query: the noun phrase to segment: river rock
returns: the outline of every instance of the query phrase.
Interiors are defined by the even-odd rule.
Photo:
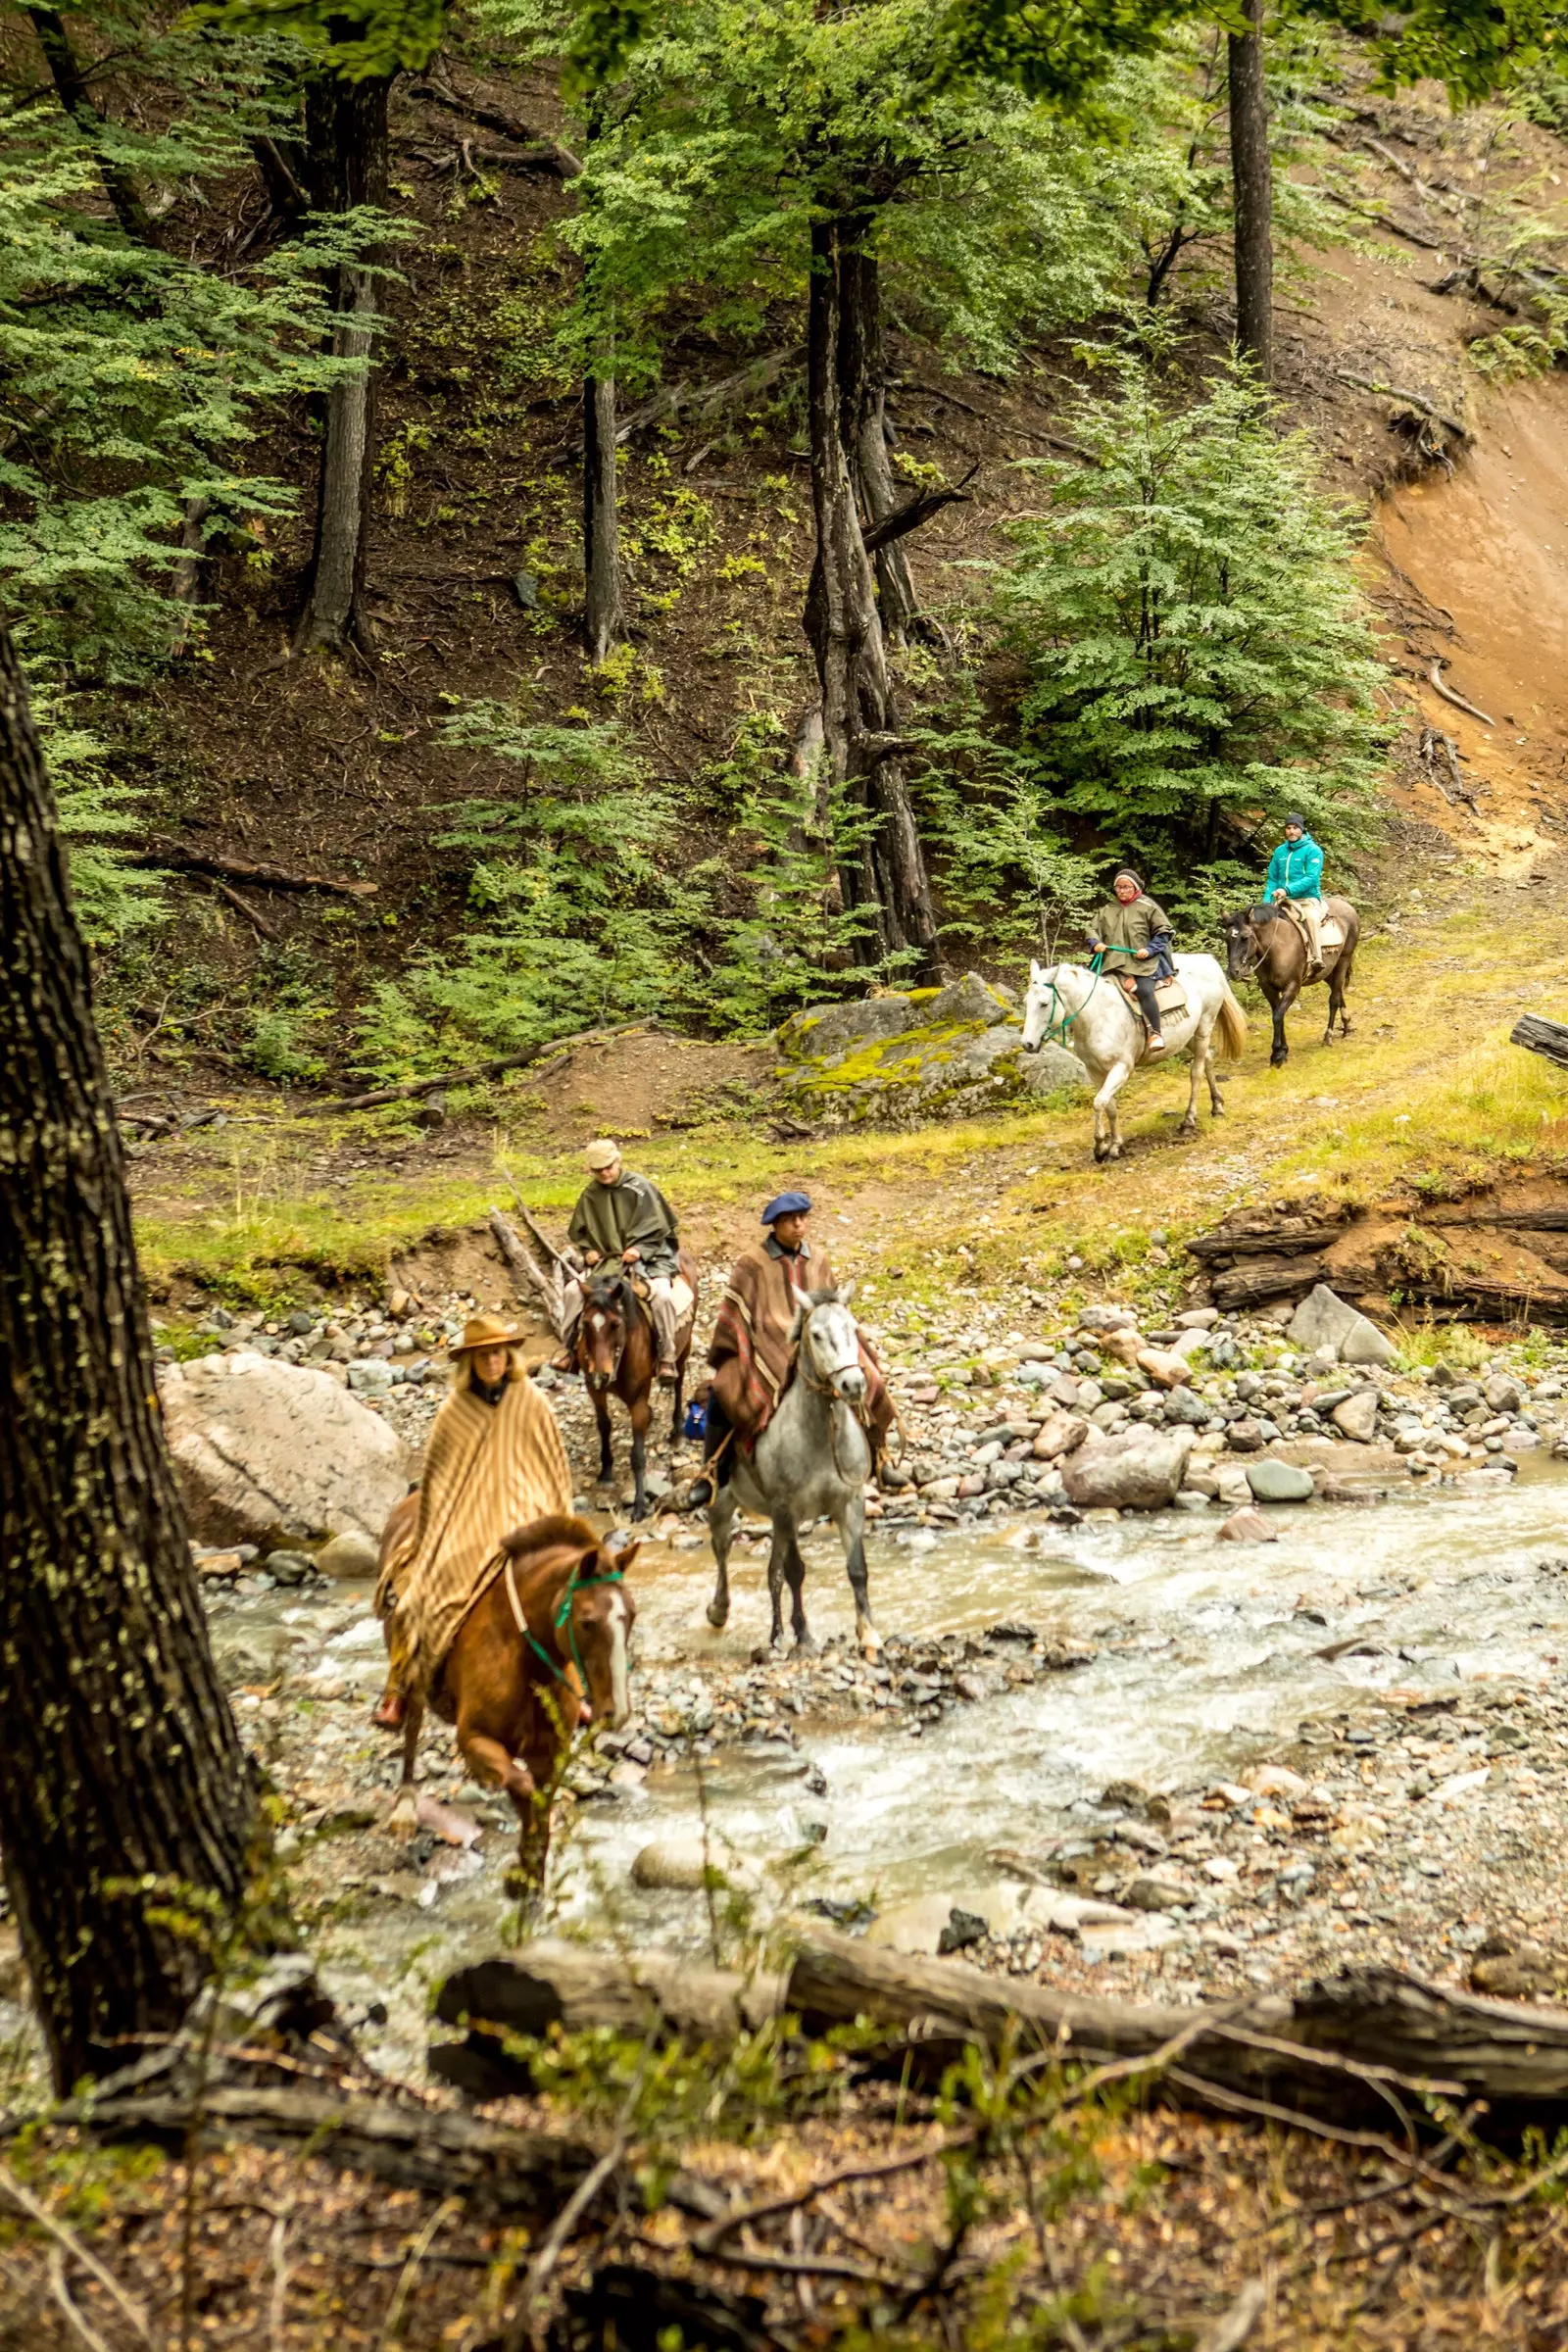
[[[760,1882],[753,1867],[718,1847],[706,1848],[701,1838],[672,1838],[650,1842],[638,1851],[631,1866],[631,1879],[640,1888],[672,1891],[701,1891],[710,1865],[727,1886],[754,1890]]]
[[[1136,1355],[1137,1366],[1162,1390],[1173,1390],[1191,1379],[1190,1368],[1184,1356],[1173,1351],[1145,1346]]]
[[[1187,1386],[1178,1386],[1168,1392],[1163,1400],[1163,1417],[1168,1423],[1182,1424],[1197,1429],[1208,1422],[1210,1409],[1207,1402]]]
[[[1523,1393],[1518,1381],[1511,1376],[1505,1374],[1494,1377],[1487,1382],[1484,1392],[1485,1401],[1494,1414],[1513,1414],[1519,1411],[1523,1403]]]
[[[1185,1333],[1194,1330],[1208,1332],[1220,1319],[1220,1310],[1212,1305],[1186,1309],[1174,1317],[1175,1328]]]
[[[1069,1499],[1080,1508],[1160,1508],[1171,1503],[1181,1485],[1194,1441],[1191,1430],[1134,1427],[1105,1438],[1088,1441],[1063,1461],[1062,1476]]]
[[[379,1573],[379,1545],[363,1534],[351,1531],[335,1537],[317,1553],[315,1563],[319,1573],[326,1577],[349,1580],[368,1579]]]
[[[1086,1418],[1058,1411],[1053,1413],[1042,1425],[1032,1442],[1031,1450],[1036,1458],[1051,1461],[1070,1452],[1082,1444],[1088,1433],[1089,1424]]]
[[[1190,1907],[1196,1899],[1194,1890],[1181,1881],[1159,1873],[1148,1873],[1135,1878],[1125,1890],[1125,1899],[1127,1906],[1136,1911],[1165,1913]]]
[[[1260,1450],[1264,1442],[1262,1431],[1256,1418],[1250,1414],[1228,1425],[1226,1433],[1226,1443],[1231,1449],[1238,1452],[1251,1452]]]
[[[1217,1532],[1220,1540],[1236,1543],[1269,1543],[1278,1541],[1278,1533],[1255,1507],[1248,1505],[1235,1511],[1222,1524]]]
[[[1336,1426],[1346,1438],[1357,1443],[1370,1444],[1375,1436],[1379,1397],[1376,1389],[1369,1388],[1354,1393],[1334,1405],[1330,1416]]]
[[[160,1368],[160,1394],[166,1428],[193,1537],[220,1545],[251,1541],[263,1544],[349,1532],[377,1543],[387,1516],[410,1485],[411,1457],[390,1426],[316,1368],[292,1366],[247,1351]]]
[[[1310,1500],[1315,1493],[1314,1483],[1309,1471],[1298,1465],[1267,1456],[1247,1465],[1246,1475],[1253,1496],[1259,1501],[1292,1502]]]
[[[1391,1364],[1396,1354],[1393,1343],[1368,1319],[1336,1295],[1326,1284],[1318,1283],[1301,1301],[1290,1321],[1288,1335],[1294,1345],[1309,1354],[1321,1348],[1333,1348],[1338,1360],[1348,1363]]]

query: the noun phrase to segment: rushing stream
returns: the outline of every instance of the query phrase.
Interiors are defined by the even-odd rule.
[[[649,1840],[701,1834],[703,1800],[714,1840],[758,1866],[798,1857],[770,1886],[801,1895],[893,1899],[932,1889],[981,1888],[1000,1875],[987,1849],[1038,1850],[1116,1779],[1153,1790],[1198,1788],[1294,1740],[1302,1722],[1353,1713],[1385,1690],[1453,1692],[1472,1677],[1543,1683],[1568,1634],[1568,1578],[1543,1568],[1561,1544],[1568,1468],[1541,1458],[1512,1485],[1405,1492],[1350,1506],[1273,1510],[1277,1544],[1246,1546],[1216,1541],[1220,1513],[1129,1516],[1113,1523],[875,1533],[870,1544],[873,1603],[885,1634],[977,1633],[1008,1619],[1096,1650],[1092,1662],[948,1711],[916,1738],[902,1715],[801,1728],[798,1750],[775,1739],[721,1748],[705,1767],[702,1792],[689,1760],[660,1767],[634,1792],[573,1809],[555,1886],[557,1919],[662,1940],[699,1940],[705,1932],[700,1897],[635,1888],[629,1866]],[[392,1872],[331,1928],[327,1941],[346,1992],[387,1998],[411,1968],[420,1981],[495,1940],[507,1906],[499,1882],[514,1843],[509,1832],[486,1837],[482,1854],[427,1857],[446,1885]],[[743,1668],[766,1629],[763,1548],[738,1554],[732,1622],[720,1636],[703,1618],[712,1580],[709,1554],[649,1545],[637,1566],[637,1662],[644,1690],[680,1687],[711,1667]],[[381,1680],[381,1640],[358,1588],[322,1587],[310,1595],[271,1593],[234,1604],[215,1628],[220,1643],[281,1638],[296,1644],[296,1672],[339,1672],[368,1698]],[[381,1792],[396,1774],[391,1753],[343,1703],[307,1710],[319,1726],[318,1758]],[[835,1540],[808,1537],[808,1605],[816,1635],[849,1634],[854,1618]]]

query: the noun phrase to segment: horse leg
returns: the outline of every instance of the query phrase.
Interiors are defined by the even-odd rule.
[[[768,1565],[768,1591],[771,1610],[770,1644],[776,1648],[783,1644],[782,1597],[784,1581],[791,1553],[799,1554],[793,1516],[787,1508],[783,1513],[774,1512]],[[790,1578],[796,1610],[800,1611],[799,1586],[795,1574],[791,1573]],[[801,1614],[797,1633],[804,1629],[804,1614]],[[804,1565],[799,1576],[804,1580]]]
[[[401,1838],[412,1838],[416,1832],[417,1799],[415,1779],[416,1758],[424,1708],[422,1698],[410,1694],[403,1730],[403,1763],[401,1781],[388,1825],[390,1834]]]
[[[1198,1098],[1201,1072],[1206,1062],[1208,1038],[1201,1024],[1193,1037],[1190,1057],[1190,1096],[1186,1113],[1177,1130],[1178,1137],[1191,1138],[1197,1134]]]
[[[1115,1110],[1115,1098],[1128,1073],[1128,1065],[1119,1061],[1112,1065],[1095,1098],[1095,1140],[1094,1156],[1097,1163],[1120,1154],[1119,1127]]]
[[[592,1394],[600,1446],[600,1460],[596,1483],[610,1483],[613,1474],[612,1428],[608,1396],[604,1391],[594,1390]]]
[[[1346,999],[1353,967],[1354,950],[1352,945],[1343,952],[1336,969],[1335,980],[1342,1033],[1346,1035],[1350,1034],[1352,1028],[1346,1004]]]
[[[1225,1115],[1224,1101],[1217,1074],[1217,1057],[1215,1054],[1213,1040],[1215,1022],[1211,1020],[1203,1037],[1203,1071],[1209,1094],[1211,1116],[1218,1117]]]
[[[846,1568],[856,1606],[857,1637],[864,1657],[875,1659],[880,1653],[882,1644],[880,1635],[872,1620],[868,1587],[868,1573],[863,1541],[864,1517],[864,1496],[857,1490],[849,1495],[837,1522],[846,1552]]]
[[[800,1548],[797,1531],[792,1517],[788,1525],[782,1572],[790,1587],[792,1605],[792,1629],[797,1649],[804,1651],[815,1650],[816,1644],[808,1629],[804,1606],[805,1560]]]
[[[673,1407],[670,1434],[670,1445],[672,1448],[679,1443],[681,1432],[685,1376],[687,1367],[686,1358],[681,1358],[677,1364],[677,1373],[673,1396]]]
[[[647,1437],[651,1415],[651,1389],[645,1389],[630,1408],[632,1438],[631,1456],[634,1490],[631,1517],[634,1522],[642,1520],[647,1514],[646,1479]]]
[[[717,1571],[714,1592],[706,1612],[709,1625],[720,1631],[727,1623],[730,1607],[728,1561],[737,1505],[731,1485],[720,1486],[709,1512],[709,1526]]]
[[[1282,1066],[1288,1059],[1289,1052],[1285,1028],[1286,1015],[1294,1004],[1299,992],[1299,980],[1293,977],[1282,986],[1272,1005],[1273,1025],[1273,1040],[1270,1057],[1271,1066]]]

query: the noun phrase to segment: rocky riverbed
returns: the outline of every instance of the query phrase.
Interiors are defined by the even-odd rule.
[[[978,1298],[937,1313],[899,1304],[872,1323],[907,1428],[903,1473],[869,1504],[872,1599],[887,1640],[878,1659],[859,1656],[835,1537],[806,1536],[814,1652],[765,1650],[764,1531],[742,1537],[730,1628],[705,1624],[712,1566],[701,1521],[678,1508],[696,1449],[675,1451],[634,1573],[640,1610],[632,1724],[583,1748],[563,1809],[551,1901],[564,1923],[696,1947],[712,1932],[697,1880],[708,1850],[762,1927],[824,1914],[905,1949],[960,1950],[987,1966],[1112,1990],[1227,1991],[1374,1959],[1523,1989],[1555,1977],[1556,1854],[1568,1831],[1568,1564],[1556,1546],[1568,1477],[1551,1452],[1564,1437],[1562,1357],[1537,1341],[1453,1369],[1344,1364],[1281,1325],[1192,1310],[1140,1328],[1131,1310],[1103,1305],[1019,1329]],[[247,1734],[287,1799],[282,1847],[329,1972],[351,2006],[381,2005],[388,2061],[417,2063],[428,1984],[503,1932],[510,1812],[466,1779],[448,1732],[434,1726],[423,1750],[424,1824],[411,1846],[384,1832],[398,1759],[367,1721],[384,1659],[366,1583],[320,1580],[298,1549],[281,1560],[210,1558],[214,1639]],[[407,1376],[355,1387],[417,1449],[440,1396],[440,1354],[417,1343],[456,1328],[467,1302],[455,1298],[399,1351],[409,1319],[388,1312],[336,1336]],[[1171,1500],[1153,1510],[1087,1499],[1086,1468],[1137,1460],[1162,1448]],[[543,1371],[588,1502],[597,1453],[581,1386]],[[222,1333],[245,1346],[312,1334]]]

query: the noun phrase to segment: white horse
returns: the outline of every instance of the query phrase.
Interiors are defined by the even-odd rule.
[[[1220,1054],[1229,1059],[1239,1058],[1246,1043],[1247,1019],[1218,961],[1207,955],[1180,955],[1174,960],[1187,997],[1186,1008],[1163,1016],[1164,1050],[1151,1054],[1145,1029],[1117,981],[1072,962],[1044,967],[1033,961],[1025,1004],[1023,1047],[1032,1051],[1048,1038],[1064,1046],[1084,1063],[1097,1089],[1094,1101],[1096,1162],[1123,1154],[1116,1098],[1139,1062],[1161,1063],[1191,1046],[1191,1097],[1178,1135],[1195,1135],[1200,1078],[1206,1078],[1213,1116],[1223,1115],[1224,1106],[1214,1071],[1214,1032],[1218,1027]]]
[[[814,1647],[804,1610],[805,1566],[797,1532],[804,1521],[828,1517],[839,1531],[856,1608],[857,1636],[864,1656],[876,1657],[882,1642],[871,1617],[864,1542],[864,1484],[871,1472],[872,1454],[862,1418],[867,1380],[860,1365],[857,1325],[848,1307],[856,1286],[849,1282],[838,1289],[810,1293],[797,1315],[790,1339],[799,1353],[796,1374],[751,1456],[736,1446],[730,1477],[719,1489],[708,1517],[718,1576],[707,1619],[715,1629],[726,1625],[730,1606],[728,1561],[737,1507],[766,1516],[773,1526],[768,1570],[772,1645],[783,1641],[782,1591],[787,1581],[792,1596],[792,1627],[799,1648]]]

